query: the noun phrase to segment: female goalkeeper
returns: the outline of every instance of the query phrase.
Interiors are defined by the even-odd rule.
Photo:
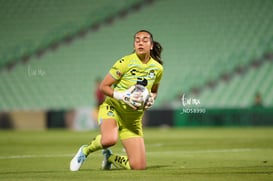
[[[98,150],[103,149],[102,151],[104,158],[102,165],[102,169],[110,169],[113,165],[120,168],[141,170],[146,168],[146,157],[142,126],[142,118],[145,110],[150,108],[153,104],[158,92],[159,85],[163,72],[163,68],[161,58],[162,47],[158,42],[154,41],[151,32],[144,30],[139,30],[134,36],[134,51],[132,54],[125,56],[116,62],[111,68],[103,80],[100,85],[100,89],[107,97],[102,105],[100,106],[98,116],[98,122],[100,126],[100,134],[95,137],[88,145],[82,145],[70,163],[70,171],[78,171],[89,154]],[[138,107],[143,103],[139,96],[131,91],[135,88],[136,84],[143,84],[150,92],[150,96],[143,109]],[[113,154],[109,148],[117,143],[119,137],[126,151],[127,156],[124,156]]]

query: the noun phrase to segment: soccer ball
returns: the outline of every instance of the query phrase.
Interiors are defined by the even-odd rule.
[[[137,84],[132,92],[132,97],[137,98],[139,100],[141,100],[141,105],[136,107],[138,107],[138,109],[143,109],[147,102],[149,98],[150,94],[149,90],[145,87],[142,85]],[[137,105],[137,103],[132,103],[135,105]]]

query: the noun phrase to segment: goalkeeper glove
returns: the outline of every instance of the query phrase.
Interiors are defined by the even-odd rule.
[[[142,102],[141,97],[138,92],[134,92],[135,86],[133,86],[131,87],[125,91],[123,92],[114,91],[113,95],[113,99],[114,97],[115,99],[123,101],[125,103],[135,110],[139,107],[140,107]]]
[[[144,107],[145,111],[147,109],[149,109],[153,106],[154,102],[154,96],[151,92],[149,96],[149,97]]]

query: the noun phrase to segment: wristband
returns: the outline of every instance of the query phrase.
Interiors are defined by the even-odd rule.
[[[113,98],[117,99],[118,100],[123,100],[123,93],[122,92],[114,91],[113,94]]]

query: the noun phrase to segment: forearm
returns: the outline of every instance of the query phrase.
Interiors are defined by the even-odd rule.
[[[113,93],[114,91],[112,87],[112,86],[115,82],[116,80],[109,74],[107,74],[104,79],[101,83],[99,87],[100,91],[104,93],[104,95],[111,97],[113,97]]]
[[[111,86],[103,85],[102,86],[101,84],[100,89],[104,94],[105,95],[110,97],[114,97],[113,96],[114,91]]]
[[[135,99],[131,98],[131,93],[135,86],[133,86],[125,91],[122,92],[116,91],[115,92],[111,85],[113,84],[108,84],[104,82],[102,82],[100,86],[100,90],[107,96],[112,97],[117,100],[122,101],[135,110],[142,104],[137,100],[133,100]]]
[[[157,85],[153,85],[153,87],[151,89],[151,93],[154,99],[155,100],[157,96],[158,92],[159,84],[155,84]]]

